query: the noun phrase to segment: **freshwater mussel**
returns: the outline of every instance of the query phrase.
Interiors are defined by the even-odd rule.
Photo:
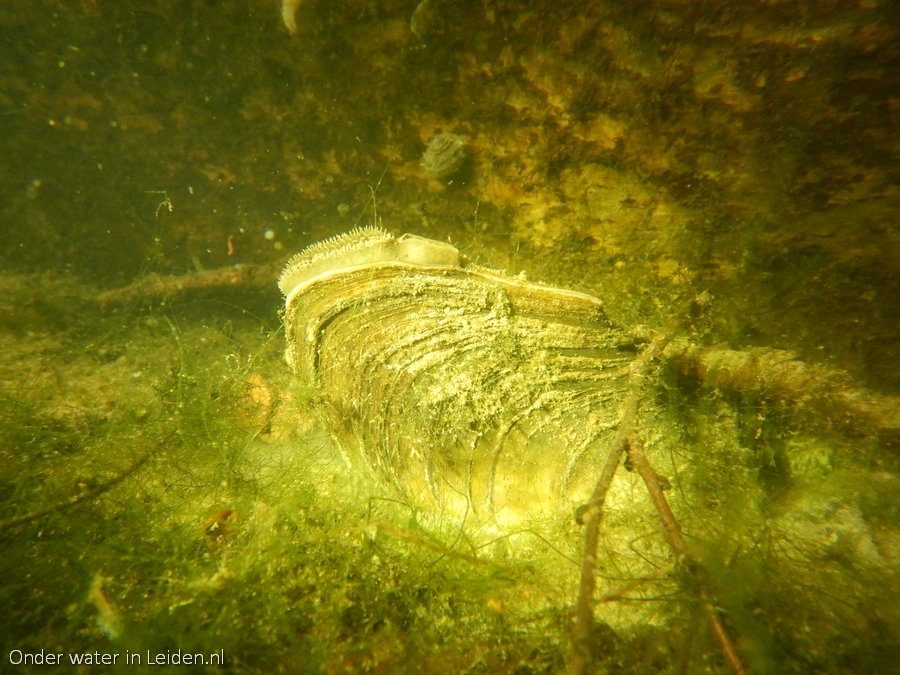
[[[551,516],[584,501],[589,495],[626,391],[628,366],[636,354],[631,338],[608,319],[598,298],[537,283],[473,264],[450,244],[409,234],[396,238],[378,227],[364,227],[313,245],[289,261],[278,283],[286,298],[285,320],[288,362],[306,386],[314,388],[322,421],[349,462],[370,467],[409,501],[451,516],[508,526],[527,518]]]

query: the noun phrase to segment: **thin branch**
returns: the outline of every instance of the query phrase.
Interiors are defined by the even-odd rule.
[[[735,675],[747,675],[732,641],[720,620],[716,609],[710,601],[708,591],[704,582],[698,573],[700,566],[690,556],[685,546],[680,527],[672,512],[661,486],[657,475],[644,454],[642,444],[635,438],[630,445],[628,451],[630,459],[647,487],[670,546],[677,559],[688,561],[687,566],[694,579],[704,608],[707,613],[711,627],[722,653]]]
[[[605,499],[623,454],[633,436],[646,376],[653,360],[662,352],[669,340],[671,330],[656,337],[650,345],[632,362],[629,376],[630,394],[625,403],[619,430],[608,453],[606,462],[588,503],[577,510],[576,519],[585,525],[585,547],[582,562],[579,596],[576,608],[576,623],[573,633],[573,654],[570,671],[574,675],[584,675],[590,660],[590,640],[593,629],[593,597],[596,586],[595,570],[600,527]]]
[[[194,292],[213,292],[223,289],[260,290],[269,291],[275,296],[276,290],[275,281],[281,268],[274,264],[263,265],[243,264],[175,276],[149,274],[127,286],[103,292],[91,298],[103,307],[129,302],[144,301],[150,298],[171,298]]]
[[[573,655],[571,669],[572,675],[583,675],[590,660],[590,641],[593,625],[593,597],[595,589],[595,569],[600,527],[603,513],[602,507],[628,440],[620,433],[608,454],[607,461],[592,494],[590,502],[585,510],[580,510],[578,515],[585,524],[585,547],[582,564],[579,597],[576,612],[576,624],[573,634]]]
[[[897,434],[900,430],[900,397],[879,395],[853,386],[852,380],[846,373],[820,365],[808,364],[797,360],[791,352],[765,348],[756,348],[745,351],[732,350],[722,347],[700,347],[681,340],[672,343],[666,350],[666,360],[674,362],[682,375],[694,377],[711,386],[724,390],[755,394],[796,413],[813,412],[809,419],[816,421],[824,421],[832,427],[853,432]]]
[[[53,513],[69,509],[81,503],[97,497],[113,488],[133,474],[148,461],[153,452],[147,452],[126,470],[105,483],[84,493],[69,498],[50,507],[9,519],[5,521],[0,521],[0,531],[8,529],[43,517]]]
[[[625,594],[645,583],[652,581],[657,581],[663,578],[672,572],[676,565],[673,563],[658,570],[651,576],[633,580],[614,589],[606,593],[595,601],[596,605],[623,600],[627,600]]]
[[[473,564],[487,566],[502,570],[509,569],[488,559],[479,558],[475,556],[456,551],[432,540],[405,529],[398,527],[387,522],[379,522],[374,524],[377,530],[394,537],[408,542],[440,553],[444,555],[461,559]]]

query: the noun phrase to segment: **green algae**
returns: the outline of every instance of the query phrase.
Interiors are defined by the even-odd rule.
[[[273,266],[313,241],[351,228],[375,189],[385,227],[451,241],[479,262],[602,297],[613,320],[646,337],[702,290],[714,296],[706,312],[683,317],[681,337],[699,344],[791,349],[805,361],[848,371],[856,385],[891,395],[898,385],[897,146],[897,15],[888,3],[782,3],[767,6],[669,2],[651,6],[437,2],[425,41],[407,30],[413,4],[307,1],[298,12],[298,36],[288,37],[271,2],[196,4],[11,2],[0,11],[4,169],[0,174],[0,460],[0,656],[8,669],[10,652],[225,653],[225,667],[192,667],[195,672],[384,672],[553,673],[567,669],[583,533],[570,513],[494,538],[406,504],[368,474],[350,470],[314,421],[315,391],[299,391],[284,363],[277,288],[238,284],[98,302],[98,294],[156,273],[179,276],[241,263]],[[889,673],[899,657],[897,430],[861,434],[746,391],[721,391],[661,363],[644,398],[642,434],[696,559],[694,570],[674,564],[640,480],[622,468],[603,530],[592,656],[596,673],[728,673],[708,626],[695,583],[704,580],[748,670],[754,673]],[[418,166],[426,143],[439,129],[470,137],[471,167],[451,185],[428,183]],[[84,672],[133,671],[94,665]]]

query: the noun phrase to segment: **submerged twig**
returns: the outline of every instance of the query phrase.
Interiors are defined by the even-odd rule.
[[[590,639],[593,626],[593,598],[595,587],[595,571],[600,525],[603,513],[602,508],[607,493],[614,476],[628,439],[620,434],[609,452],[605,466],[591,496],[591,501],[586,508],[579,511],[578,517],[585,525],[585,546],[582,565],[579,595],[576,611],[576,624],[573,634],[573,655],[571,669],[573,675],[582,675],[590,659]]]
[[[695,378],[709,385],[720,389],[754,394],[783,405],[795,412],[810,411],[815,413],[815,419],[822,419],[834,427],[858,433],[900,432],[900,397],[882,396],[854,386],[846,373],[820,365],[813,365],[797,360],[792,352],[766,348],[756,348],[745,351],[738,351],[720,347],[700,347],[685,341],[672,342],[666,350],[665,357],[675,363],[681,375]]]
[[[94,299],[102,306],[142,300],[155,297],[164,297],[168,298],[191,292],[204,291],[212,291],[229,288],[256,289],[274,292],[276,279],[280,270],[280,265],[263,265],[243,264],[209,270],[205,270],[190,274],[175,276],[149,274],[127,286],[99,293]]]
[[[679,323],[677,317],[653,341],[632,364],[629,376],[630,395],[625,403],[619,429],[589,503],[578,510],[576,518],[585,524],[585,543],[579,596],[576,612],[576,624],[573,634],[573,654],[571,669],[572,675],[584,675],[590,660],[590,642],[593,625],[593,597],[595,589],[595,567],[603,503],[620,461],[622,453],[627,450],[648,489],[671,547],[676,556],[676,562],[689,559],[679,525],[666,500],[657,475],[653,470],[643,452],[643,445],[637,432],[638,413],[644,388],[644,382],[652,362],[666,350]],[[736,675],[746,675],[734,646],[711,603],[702,580],[696,579],[697,588],[723,655]],[[695,298],[694,303],[702,305],[704,301]],[[692,571],[699,568],[692,565]]]
[[[377,530],[396,538],[403,540],[418,546],[432,550],[444,555],[464,560],[473,564],[487,566],[503,570],[508,569],[503,566],[486,559],[456,551],[432,540],[400,527],[391,524],[387,522],[380,522],[376,524]]]
[[[692,559],[685,546],[680,527],[667,501],[657,475],[644,454],[642,444],[637,438],[630,443],[628,451],[629,457],[645,484],[653,502],[670,547],[678,560],[685,561],[697,587],[697,591],[721,651],[735,675],[745,675],[746,671],[741,662],[734,645],[719,617],[716,609],[710,599],[708,590],[699,573],[699,564]]]
[[[590,639],[593,627],[593,597],[596,585],[595,572],[599,533],[605,499],[623,454],[635,432],[636,423],[644,382],[651,363],[663,350],[670,339],[669,331],[656,337],[632,364],[629,379],[631,393],[626,401],[618,432],[607,455],[607,460],[591,496],[590,502],[579,509],[575,517],[585,525],[585,546],[582,565],[579,596],[576,608],[576,625],[573,632],[573,654],[571,669],[572,675],[583,675],[590,660]]]
[[[642,584],[661,579],[670,574],[676,565],[673,563],[659,569],[653,574],[647,577],[635,579],[608,592],[595,600],[596,605],[613,602],[626,599],[625,594]]]
[[[151,450],[142,456],[127,469],[110,480],[88,491],[57,503],[49,507],[0,522],[0,531],[14,527],[43,517],[50,514],[71,508],[81,503],[97,497],[113,488],[133,474],[148,461],[152,454]]]

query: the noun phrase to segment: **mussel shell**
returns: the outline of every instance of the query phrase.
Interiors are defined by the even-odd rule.
[[[448,132],[435,135],[427,144],[421,163],[425,174],[436,179],[446,179],[457,173],[464,165],[468,156],[468,139],[464,136]]]
[[[350,461],[367,463],[411,502],[457,515],[509,524],[527,518],[557,514],[588,498],[609,438],[616,426],[634,349],[627,335],[608,320],[599,300],[587,295],[532,283],[473,265],[460,258],[458,265],[426,264],[392,259],[329,270],[289,290],[285,316],[288,361],[306,385],[316,388],[323,420]]]

